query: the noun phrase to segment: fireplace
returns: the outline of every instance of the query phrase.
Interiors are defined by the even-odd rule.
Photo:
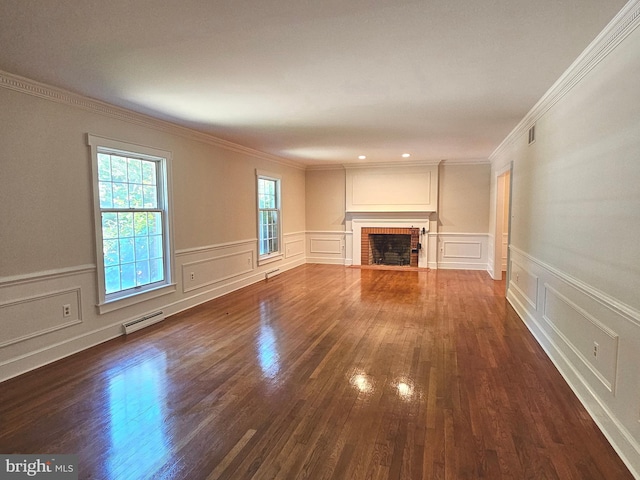
[[[431,252],[429,244],[429,236],[430,216],[432,212],[400,212],[347,212],[346,221],[347,234],[345,239],[346,243],[345,247],[346,253],[345,264],[350,265],[375,265],[376,263],[370,256],[370,247],[369,234],[411,235],[411,250],[409,267],[428,268],[428,252]],[[407,264],[399,267],[392,268],[406,268]],[[422,248],[417,248],[420,242]],[[435,258],[435,251],[432,256]]]
[[[388,265],[397,266],[418,267],[418,258],[419,228],[393,228],[363,227],[361,230],[361,265]]]

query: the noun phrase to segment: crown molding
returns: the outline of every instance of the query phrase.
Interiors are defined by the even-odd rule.
[[[4,71],[0,70],[0,87],[26,94],[58,103],[75,107],[94,113],[113,118],[133,124],[180,136],[189,139],[272,162],[291,167],[304,170],[305,166],[301,163],[286,159],[215,137],[215,136],[147,115],[139,113],[62,89],[45,84]]]
[[[436,166],[440,164],[443,160],[430,161],[427,160],[423,161],[400,161],[396,162],[364,163],[347,163],[342,165],[346,170],[353,169],[360,169],[383,168],[413,167],[430,166]]]
[[[528,132],[529,128],[570,91],[640,25],[640,0],[630,0],[572,64],[568,68],[490,155],[488,160],[492,163],[500,154],[520,137]]]
[[[446,159],[441,161],[440,165],[488,165],[491,163],[488,158],[472,158],[466,159],[462,158],[460,159]]]
[[[333,163],[329,164],[324,164],[326,165],[317,164],[307,165],[306,168],[307,171],[322,171],[337,170],[344,171],[345,167],[344,168],[343,164],[338,164]]]

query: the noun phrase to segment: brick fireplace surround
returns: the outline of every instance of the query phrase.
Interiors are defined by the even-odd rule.
[[[371,265],[373,264],[369,242],[369,234],[384,234],[407,235],[411,235],[411,246],[410,267],[418,267],[418,257],[417,248],[419,240],[419,228],[392,228],[370,227],[363,227],[361,231],[361,265]]]

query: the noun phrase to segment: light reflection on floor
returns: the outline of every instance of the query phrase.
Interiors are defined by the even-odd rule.
[[[264,378],[275,379],[280,371],[280,356],[278,348],[278,344],[276,334],[273,327],[270,323],[270,310],[267,302],[260,302],[260,329],[256,341],[256,345],[258,352],[258,359]]]
[[[168,460],[171,448],[169,435],[167,435],[164,419],[165,411],[165,386],[166,356],[164,352],[159,352],[159,354],[140,363],[126,368],[109,379],[108,395],[110,418],[110,430],[111,448],[108,453],[107,466],[111,478],[148,478]]]
[[[385,382],[376,382],[373,376],[365,374],[361,371],[356,371],[349,379],[349,383],[358,390],[361,394],[372,395],[379,388],[385,388]],[[412,400],[414,397],[415,382],[405,374],[388,383],[388,385],[394,388],[395,392],[401,400],[408,401]]]

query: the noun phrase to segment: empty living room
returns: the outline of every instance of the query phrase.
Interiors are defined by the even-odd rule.
[[[0,478],[133,479],[606,479],[640,479],[640,30],[640,0],[472,1],[468,0],[315,2],[99,1],[0,0]]]

